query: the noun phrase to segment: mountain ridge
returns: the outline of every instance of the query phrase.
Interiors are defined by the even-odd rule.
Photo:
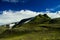
[[[9,26],[5,27],[1,26],[0,29],[0,40],[10,40],[8,39],[13,40],[42,40],[40,39],[44,40],[47,39],[45,40],[49,39],[47,40],[53,40],[54,37],[54,40],[58,40],[56,39],[60,38],[60,30],[59,32],[60,28],[60,24],[59,24],[54,21],[55,20],[59,22],[60,20],[59,21],[55,19],[51,19],[50,17],[45,14],[43,15],[40,14],[36,16],[31,20],[30,19],[32,18],[30,18],[21,20],[18,24],[15,24],[17,25],[11,28],[13,29],[6,28]],[[26,23],[24,23],[28,20],[30,20],[30,21]],[[53,20],[54,22],[52,24],[51,20]],[[59,19],[59,18],[58,17],[58,19]],[[54,23],[55,23],[55,24],[54,25]],[[58,25],[57,26],[57,24],[58,24]]]

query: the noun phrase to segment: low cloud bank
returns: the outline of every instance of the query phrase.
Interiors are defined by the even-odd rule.
[[[46,14],[48,15],[48,16],[52,18],[56,18],[60,17],[60,11],[53,13],[48,11],[44,12],[36,12],[28,10],[15,11],[10,10],[8,11],[3,11],[2,15],[1,13],[0,16],[0,25],[5,24],[6,24],[14,22],[18,22],[23,19],[33,17],[37,16],[39,14],[43,14],[41,15]]]
[[[39,14],[35,14],[37,13],[32,11],[27,10],[23,11],[25,10],[18,11],[14,11],[10,10],[8,11],[3,11],[2,15],[1,13],[0,16],[0,24],[6,24],[14,22],[18,22],[23,19],[33,17]]]

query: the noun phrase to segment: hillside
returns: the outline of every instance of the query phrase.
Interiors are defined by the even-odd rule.
[[[51,19],[51,18],[47,16],[47,14],[41,15],[41,14],[37,15],[36,17],[33,18],[30,18],[30,19],[33,19],[29,21],[28,23],[24,24],[22,26],[27,24],[28,25],[29,24],[29,25],[32,24],[34,26],[35,24],[38,25],[38,24],[48,24]],[[26,19],[21,20],[17,25],[17,26],[20,25],[22,21]],[[26,20],[27,20],[27,19]]]
[[[14,25],[13,29],[9,29],[5,27],[0,27],[0,40],[60,40],[60,30],[59,32],[60,28],[60,26],[56,21],[53,20],[58,20],[59,23],[60,20],[56,19],[52,19],[45,14],[43,15],[38,15],[28,22],[27,23],[23,23],[25,22],[25,20],[28,20],[32,18],[26,19],[25,19],[21,20],[18,24],[15,25],[17,26]],[[54,21],[53,24],[51,20],[52,20]],[[21,25],[21,23],[22,23],[22,24]],[[24,22],[23,22],[23,21],[24,21]]]
[[[50,24],[60,24],[60,18],[56,18],[51,20],[50,19]]]
[[[28,27],[33,27],[31,26],[36,27],[34,26],[38,27],[37,26],[49,28],[56,28],[60,29],[60,23],[59,25],[60,21],[60,18],[52,19],[46,14],[42,15],[40,14],[35,17],[30,21],[29,22],[24,24],[20,26],[20,24],[19,22],[17,26],[14,27],[23,27],[27,26]],[[53,26],[52,27],[52,25],[53,25]]]

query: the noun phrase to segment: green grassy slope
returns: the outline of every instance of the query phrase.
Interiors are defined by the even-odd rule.
[[[57,24],[55,23],[60,24],[60,18],[57,18],[50,20],[50,24]]]

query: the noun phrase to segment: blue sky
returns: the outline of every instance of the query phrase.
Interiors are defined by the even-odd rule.
[[[15,10],[13,11],[20,10],[26,10],[39,11],[37,12],[42,11],[47,11],[45,10],[54,11],[59,11],[60,9],[60,0],[0,0],[0,11],[7,10]]]

